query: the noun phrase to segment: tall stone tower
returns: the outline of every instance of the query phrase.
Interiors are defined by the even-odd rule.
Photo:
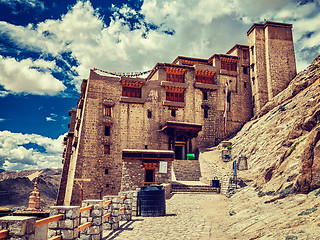
[[[296,67],[292,31],[292,24],[279,23],[266,21],[264,24],[255,23],[247,32],[249,49],[250,49],[250,64],[252,92],[254,108],[253,107],[254,114],[257,114],[268,101],[287,87],[289,83],[296,75]]]

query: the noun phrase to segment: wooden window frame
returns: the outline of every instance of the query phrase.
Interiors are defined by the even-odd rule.
[[[110,154],[110,145],[106,144],[105,146],[104,144],[104,154]]]
[[[123,86],[122,89],[122,96],[136,98],[141,98],[141,88],[127,87]]]
[[[166,91],[166,99],[167,101],[178,102],[184,102],[184,92],[178,93],[179,92],[174,92]]]
[[[230,71],[237,71],[237,64],[236,62],[232,63],[221,61],[221,69],[224,69]]]
[[[111,108],[113,108],[109,106],[105,106],[105,111],[104,109],[105,113],[105,116],[111,117]]]
[[[167,81],[173,82],[184,83],[184,74],[177,74],[167,73]]]

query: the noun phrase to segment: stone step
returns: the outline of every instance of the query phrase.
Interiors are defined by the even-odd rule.
[[[171,192],[174,193],[180,192],[201,193],[212,193],[216,192],[219,193],[221,189],[209,186],[197,185],[186,185],[176,184],[172,184],[171,188]]]

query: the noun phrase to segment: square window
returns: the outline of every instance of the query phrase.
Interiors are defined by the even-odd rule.
[[[243,67],[243,74],[248,74],[248,67]]]
[[[208,92],[203,91],[203,100],[208,100]]]
[[[104,145],[104,154],[110,154],[110,145]]]
[[[174,109],[171,110],[171,115],[172,117],[176,117],[176,110]]]
[[[204,118],[208,118],[208,109],[204,109]]]
[[[243,50],[243,57],[245,60],[248,56],[248,51],[247,50]]]
[[[110,136],[110,128],[112,127],[108,126],[105,126],[105,136]]]

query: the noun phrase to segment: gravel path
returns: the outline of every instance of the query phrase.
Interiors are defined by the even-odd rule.
[[[170,199],[166,200],[166,216],[160,217],[133,217],[133,220],[128,222],[120,222],[120,228],[115,231],[104,231],[103,238],[105,240],[109,240],[113,239],[120,240],[154,240],[152,239],[161,240],[180,240],[178,239],[187,240],[198,240],[196,239],[206,240],[210,238],[211,232],[211,225],[205,220],[205,209],[203,209],[203,203],[217,198],[217,194],[174,194]]]

